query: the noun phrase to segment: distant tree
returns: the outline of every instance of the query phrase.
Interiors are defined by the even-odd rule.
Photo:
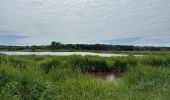
[[[59,47],[63,44],[59,42],[55,42],[55,46],[58,47]]]
[[[24,50],[28,49],[26,50],[36,51],[37,49],[42,50],[54,50],[58,49],[75,50],[105,50],[122,51],[170,51],[170,47],[160,47],[148,46],[144,46],[140,47],[142,46],[125,45],[114,45],[98,44],[63,44],[59,42],[52,41],[51,44],[52,45],[45,45],[35,46],[37,45],[29,46],[10,46],[0,45],[0,50],[3,51],[3,50],[6,51],[15,51],[20,50],[20,51]]]
[[[60,49],[62,45],[62,43],[53,41],[51,42],[51,46],[54,50],[54,47],[56,49]]]
[[[55,47],[56,46],[56,42],[54,41],[51,42],[51,47]]]
[[[38,47],[39,46],[34,45],[32,46],[31,47],[31,51],[34,52],[35,52]]]

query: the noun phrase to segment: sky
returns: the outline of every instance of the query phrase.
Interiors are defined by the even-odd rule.
[[[63,43],[71,43],[73,44],[78,43],[95,44],[95,43],[119,45],[128,45],[151,46],[170,46],[170,0],[0,0],[0,45],[46,45],[51,43],[51,41],[55,41]]]

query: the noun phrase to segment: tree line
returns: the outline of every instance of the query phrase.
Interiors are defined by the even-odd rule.
[[[1,45],[0,48],[1,51],[24,51],[29,50],[34,51],[39,50],[43,51],[48,50],[48,51],[61,50],[102,50],[119,51],[170,51],[170,47],[162,47],[146,46],[141,46],[125,45],[115,45],[99,44],[63,44],[59,42],[52,41],[50,45],[44,45],[36,46],[38,45],[28,46],[9,46]]]

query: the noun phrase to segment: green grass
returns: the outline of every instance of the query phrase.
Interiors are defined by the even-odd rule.
[[[170,96],[170,53],[157,53],[155,54],[149,54],[143,57],[135,57],[131,56],[127,57],[108,57],[86,56],[37,56],[33,55],[25,56],[14,56],[0,55],[0,100],[58,100],[56,99],[63,100],[122,100],[169,100]],[[90,76],[90,72],[114,72],[123,74],[119,81],[112,82],[99,82],[94,79],[94,77]]]

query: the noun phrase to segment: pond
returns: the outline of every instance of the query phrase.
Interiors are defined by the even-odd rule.
[[[50,55],[65,56],[74,55],[78,55],[87,56],[85,55],[94,56],[109,57],[118,56],[130,56],[127,54],[119,54],[105,53],[100,53],[86,52],[24,52],[10,51],[6,51],[4,52],[0,52],[0,53],[10,55]],[[143,56],[141,55],[133,55],[136,56]]]
[[[117,81],[121,78],[122,74],[123,73],[119,73],[105,72],[107,73],[101,72],[96,72],[92,73],[89,73],[89,76],[90,74],[93,78],[94,76],[94,80],[95,79],[99,82],[112,82]]]

